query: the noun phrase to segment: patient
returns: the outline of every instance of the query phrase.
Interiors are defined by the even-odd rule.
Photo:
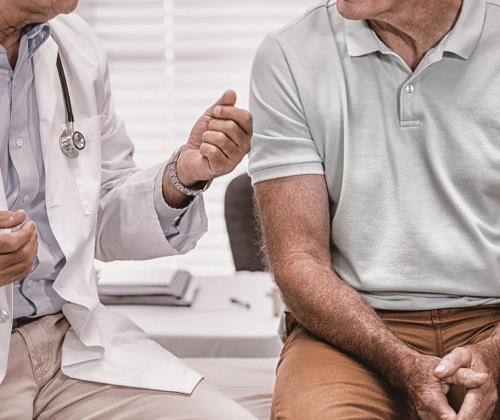
[[[254,182],[269,263],[288,308],[286,315],[286,339],[277,370],[272,415],[274,419],[469,419],[485,419],[500,415],[500,409],[495,408],[500,357],[500,20],[499,0],[339,0],[325,1],[291,24],[268,36],[256,54],[251,87],[251,111],[256,122],[249,169]]]

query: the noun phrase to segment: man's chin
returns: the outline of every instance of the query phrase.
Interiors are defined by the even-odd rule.
[[[78,5],[79,1],[80,0],[64,0],[66,1],[62,1],[60,6],[59,13],[64,14],[68,14],[74,11]]]
[[[336,4],[337,9],[340,15],[346,19],[355,20],[363,20],[371,18],[369,11],[367,11],[366,0],[338,0]]]

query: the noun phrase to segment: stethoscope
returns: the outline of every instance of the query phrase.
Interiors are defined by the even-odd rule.
[[[83,150],[87,144],[84,135],[80,132],[74,130],[74,118],[70,96],[65,74],[60,56],[58,53],[56,63],[60,82],[64,98],[67,118],[66,119],[66,128],[61,135],[59,141],[61,150],[66,157],[73,159],[79,155],[79,151]]]

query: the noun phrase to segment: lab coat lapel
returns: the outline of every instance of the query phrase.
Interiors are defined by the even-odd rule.
[[[47,211],[51,228],[54,233],[65,256],[74,248],[73,244],[78,241],[78,234],[67,227],[79,222],[75,218],[78,213],[73,211],[79,199],[76,191],[70,159],[66,158],[60,150],[59,139],[61,134],[66,127],[66,114],[62,92],[56,66],[56,61],[59,50],[58,44],[50,36],[33,57],[36,95],[39,113],[41,148],[45,172],[45,190]]]
[[[59,48],[52,37],[49,37],[45,43],[39,48],[33,57],[36,93],[40,124],[40,131],[42,155],[44,163],[46,175],[46,185],[51,187],[46,192],[47,210],[60,204],[59,197],[63,196],[57,187],[52,189],[52,184],[57,185],[62,188],[64,183],[54,182],[54,171],[59,171],[60,165],[65,165],[64,158],[60,154],[58,138],[60,134],[59,131],[64,123],[64,114],[55,111],[63,106],[60,93],[59,80],[57,76],[56,61]]]
[[[92,247],[84,246],[84,238],[86,234],[82,211],[71,165],[76,163],[64,156],[60,149],[59,140],[61,134],[66,127],[66,111],[56,65],[59,46],[50,36],[33,57],[36,95],[39,114],[41,147],[45,173],[45,189],[47,212],[51,228],[67,261],[53,285],[54,290],[67,302],[63,307],[63,312],[72,325],[72,340],[66,339],[63,354],[63,364],[75,364],[102,357],[103,347],[99,329],[92,317],[98,303],[95,287],[88,279],[93,279],[93,262]]]
[[[0,310],[9,317],[9,322],[0,320],[0,384],[4,378],[7,369],[7,365],[10,342],[9,340],[12,326],[13,310],[13,288],[12,283],[8,285],[0,288]],[[1,170],[0,173],[0,211],[8,210],[3,180]]]

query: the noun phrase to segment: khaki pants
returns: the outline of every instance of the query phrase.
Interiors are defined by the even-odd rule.
[[[66,377],[61,371],[61,347],[64,336],[69,327],[67,320],[60,314],[45,317],[19,328],[12,334],[6,378],[0,386],[0,420],[60,419],[69,420],[96,419],[103,420],[114,419],[118,420],[137,419],[151,420],[158,419],[192,419],[229,420],[240,419],[249,420],[255,418],[240,406],[211,387],[204,380],[200,383],[191,396],[179,394],[116,386],[76,380]]]
[[[405,397],[365,365],[344,353],[310,335],[307,331],[295,322],[292,317],[287,317],[287,338],[278,364],[276,383],[273,398],[272,419],[321,420],[407,419],[411,418],[409,405]],[[379,315],[388,327],[403,341],[421,353],[441,357],[448,353],[455,347],[475,343],[489,336],[492,330],[500,320],[500,304],[466,309],[448,309],[410,312],[378,311]],[[458,410],[464,395],[464,390],[453,386],[448,395],[452,407]],[[497,407],[495,418],[499,418],[500,408]]]

